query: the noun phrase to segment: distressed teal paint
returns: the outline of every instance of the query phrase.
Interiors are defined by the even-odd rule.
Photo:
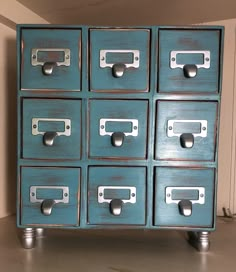
[[[140,225],[144,225],[146,220],[145,214],[146,214],[145,208],[146,206],[146,167],[89,167],[88,190],[88,224],[119,224]],[[136,187],[136,203],[122,203],[122,209],[121,214],[118,216],[113,215],[110,211],[110,203],[98,203],[98,186],[129,186]],[[115,198],[121,199],[123,195],[118,189]]]
[[[21,172],[21,194],[22,198],[21,211],[21,225],[79,225],[79,219],[78,215],[80,192],[80,169],[76,168],[63,168],[41,167],[22,167]],[[59,196],[52,192],[53,186],[65,186],[69,187],[69,203],[58,203],[53,206],[51,215],[45,216],[41,211],[41,203],[30,203],[30,186],[51,186],[52,188],[48,190],[44,188],[44,193],[37,194],[37,198],[44,197],[47,199],[53,199]],[[58,188],[54,190],[58,192]]]
[[[199,227],[212,227],[214,222],[213,216],[214,212],[214,191],[215,187],[214,178],[215,169],[191,169],[163,167],[157,167],[155,170],[155,208],[154,215],[155,225],[162,226],[171,226],[182,227],[186,226]],[[205,187],[205,204],[192,204],[192,215],[188,217],[181,215],[179,211],[178,204],[174,203],[168,204],[166,202],[166,187]]]
[[[169,228],[202,231],[212,231],[215,227],[217,169],[218,171],[217,159],[218,141],[215,142],[215,151],[210,147],[212,153],[208,154],[209,148],[203,149],[202,157],[198,160],[192,156],[192,160],[173,159],[157,159],[156,143],[161,135],[156,131],[159,121],[157,104],[161,102],[177,104],[184,102],[200,105],[207,103],[218,105],[216,109],[215,122],[216,135],[212,136],[218,139],[219,112],[221,96],[221,77],[223,54],[223,28],[210,26],[170,27],[149,26],[120,28],[80,26],[50,25],[18,25],[17,29],[18,113],[18,140],[17,159],[18,163],[17,192],[17,226],[23,228],[29,226],[22,223],[22,204],[28,201],[28,194],[23,189],[26,183],[21,175],[21,169],[39,168],[48,169],[52,168],[61,175],[60,169],[80,169],[81,179],[81,191],[75,186],[73,192],[81,195],[77,204],[76,221],[68,224],[67,215],[61,215],[61,224],[42,223],[41,219],[34,226],[49,228],[118,229],[116,228],[164,229]],[[175,167],[192,172],[192,167],[203,168],[215,173],[214,185],[211,189],[213,206],[210,216],[212,220],[209,224],[205,221],[197,225],[155,224],[155,204],[161,205],[161,199],[156,195],[155,176],[155,168],[171,169]],[[176,89],[172,91],[168,88],[160,89],[160,76],[163,75],[162,67],[159,66],[160,54],[166,48],[160,48],[159,34],[166,31],[199,33],[214,32],[217,38],[218,48],[218,67],[214,68],[218,74],[215,78],[211,75],[203,77],[202,73],[198,73],[202,80],[198,81],[201,86],[198,92],[193,85],[188,83],[194,81],[183,78],[183,90],[178,89],[179,83],[177,79],[169,80],[165,73],[163,78],[164,85],[176,81]],[[65,81],[65,74],[54,80],[50,77],[42,76],[41,67],[31,70],[30,55],[23,55],[26,43],[22,41],[23,33],[29,32],[27,36],[28,42],[33,43],[36,36],[41,36],[43,43],[45,30],[50,34],[60,30],[59,40],[73,35],[73,42],[81,40],[82,48],[80,58],[73,59],[73,68],[70,72],[71,78]],[[101,209],[97,206],[94,191],[90,198],[90,175],[93,175],[93,184],[100,184],[100,177],[107,177],[107,184],[112,182],[113,168],[125,179],[127,172],[132,172],[138,182],[135,183],[145,196],[138,204],[139,208],[130,210],[131,206],[124,206],[123,210],[127,217],[113,223],[108,204]],[[134,142],[130,140],[122,147],[122,151],[109,151],[111,146],[110,139],[104,142],[104,146],[99,148],[98,128],[94,128],[100,112],[107,111],[107,107],[124,116],[128,112],[138,113],[141,117],[142,141]],[[30,120],[31,112],[40,114],[45,107],[47,112],[51,111],[59,118],[59,111],[68,113],[76,122],[73,141],[68,142],[69,137],[56,138],[57,151],[53,152],[51,146],[47,154],[42,148],[42,136],[33,145],[30,139],[30,122],[28,123],[27,134],[23,125],[26,120]],[[131,69],[126,71],[124,77],[114,78],[111,73],[111,68],[99,68],[98,54],[101,45],[108,45],[107,49],[113,44],[113,49],[126,49],[127,44],[133,45],[129,49],[141,48],[142,69]],[[130,62],[130,56],[119,54],[108,54],[108,62],[119,61]],[[62,130],[61,124],[41,123],[39,129]],[[110,191],[105,192],[106,197],[117,195],[122,198],[127,198],[127,192],[120,190],[116,192]],[[112,123],[108,123],[108,129],[115,130],[130,130],[130,124],[125,125],[120,124],[118,128]],[[61,192],[48,191],[39,191],[39,196],[57,197]],[[48,185],[49,172],[45,172],[40,179]],[[190,58],[186,55],[180,55],[176,62],[184,62]],[[192,61],[197,62],[201,61],[201,55],[190,56]],[[23,150],[26,146],[31,155],[23,158]],[[206,35],[200,43],[212,44]],[[34,110],[33,101],[44,101]],[[28,83],[32,87],[23,87],[23,75]],[[107,213],[108,219],[98,216],[103,210]],[[93,217],[93,223],[88,222],[90,210]],[[212,160],[201,160],[209,155],[215,158]],[[27,100],[32,101],[32,106],[23,104]],[[36,216],[34,210],[29,213],[31,218]],[[63,140],[64,149],[57,144]],[[96,47],[96,55],[89,49]],[[199,130],[194,125],[188,129]],[[79,43],[74,47],[80,52]],[[74,186],[67,179],[65,184]],[[33,183],[34,178],[30,177],[28,182]],[[68,209],[65,210],[70,214],[75,212]],[[133,43],[133,33],[137,33]],[[66,105],[58,102],[66,100]],[[30,76],[33,71],[37,72],[34,76]],[[96,31],[96,36],[97,40],[92,37]],[[118,101],[119,107],[113,107]],[[51,40],[58,40],[53,35]],[[24,139],[26,134],[28,138],[25,143]],[[47,81],[42,84],[41,78]],[[182,125],[177,129],[182,131]],[[58,66],[56,72],[61,71]],[[182,109],[177,109],[176,114]],[[63,71],[69,71],[64,67]],[[196,197],[194,191],[192,197]],[[211,85],[216,87],[207,88]],[[27,146],[31,142],[31,147]],[[79,217],[77,214],[79,208]]]
[[[131,100],[127,101],[115,100],[91,100],[89,103],[89,124],[90,128],[89,137],[89,153],[90,157],[115,158],[145,159],[146,155],[148,119],[148,101]],[[138,121],[137,136],[127,135],[129,136],[124,136],[124,144],[120,147],[113,146],[111,140],[112,135],[100,135],[100,121],[102,118],[111,119],[123,119],[127,120],[127,124],[131,125],[130,119],[134,119]],[[106,132],[131,132],[130,128],[124,127],[123,122],[114,122],[110,121],[105,127]]]
[[[215,102],[174,101],[159,101],[157,104],[156,129],[156,139],[155,143],[156,159],[163,160],[184,160],[188,161],[191,160],[214,161],[215,157],[215,146],[217,118],[217,103]],[[169,120],[190,120],[207,120],[207,137],[198,136],[194,137],[194,144],[192,148],[183,148],[180,143],[180,137],[178,136],[168,137],[167,131],[168,129],[167,125]],[[191,133],[191,128],[193,133],[197,132],[195,127],[191,127],[187,124],[180,125],[182,126],[181,133]],[[173,129],[175,133],[180,133],[180,130],[175,131],[174,127]],[[186,131],[184,128],[186,125]]]
[[[219,66],[220,44],[220,31],[215,29],[209,30],[199,30],[193,29],[189,30],[167,29],[159,31],[159,67],[158,71],[159,83],[157,88],[159,92],[191,92],[189,93],[198,92],[202,93],[207,92],[216,93],[219,89],[219,72],[220,64]],[[198,69],[197,76],[193,78],[185,78],[182,67],[173,69],[170,66],[170,55],[171,51],[183,51],[181,50],[202,51],[206,50],[210,51],[210,69],[200,68]],[[189,54],[189,56],[181,57],[181,55],[177,56],[177,64],[196,64],[196,58],[195,54]],[[187,61],[187,63],[183,62],[180,61]],[[201,62],[197,64],[202,64],[202,60]]]
[[[21,77],[21,89],[28,89],[32,90],[36,89],[61,90],[81,90],[81,70],[80,72],[81,60],[80,54],[81,48],[81,29],[71,29],[67,31],[60,29],[41,29],[24,29],[21,31],[22,47],[22,54],[21,58],[22,62]],[[70,49],[70,66],[58,66],[54,68],[52,75],[44,75],[42,71],[42,66],[32,66],[31,62],[32,50],[33,48],[44,49],[56,48],[57,49]],[[49,53],[46,57],[44,53],[44,58],[50,62],[52,59]],[[57,58],[61,61],[61,56]],[[54,62],[58,59],[54,58]]]
[[[90,84],[90,89],[94,91],[100,91],[104,90],[112,92],[116,90],[127,92],[127,91],[140,92],[148,91],[149,87],[149,60],[150,54],[149,50],[150,32],[148,29],[139,29],[141,30],[133,29],[99,29],[92,29],[90,32],[90,61],[91,59],[90,68],[91,73],[90,76],[91,79]],[[139,68],[126,68],[124,75],[120,78],[115,78],[112,74],[112,70],[110,67],[102,68],[100,66],[100,50],[140,50]],[[120,54],[112,58],[116,58],[117,63],[127,63],[127,54]],[[111,61],[109,54],[107,63]],[[131,61],[128,58],[128,63]],[[117,53],[111,53],[115,55]]]
[[[191,190],[180,190],[179,188],[172,191],[172,199],[175,200],[183,199],[184,201],[184,199],[189,200],[198,200],[199,198],[199,191],[195,189]]]
[[[30,99],[24,98],[23,103],[23,158],[40,159],[80,159],[81,153],[81,131],[82,127],[81,120],[81,100],[57,99],[52,100],[48,99]],[[32,135],[32,118],[69,119],[71,120],[71,136],[60,135],[55,138],[53,146],[46,146],[43,142],[43,135]],[[41,130],[41,132],[58,132],[58,127],[60,132],[62,128],[58,126],[58,122],[51,122],[46,121],[47,125],[43,127],[39,125],[39,129],[47,128],[49,130]],[[64,130],[68,130],[67,129],[64,124]]]
[[[36,190],[36,195],[37,199],[63,199],[63,190],[61,189],[57,189],[53,188],[49,189],[40,188]]]

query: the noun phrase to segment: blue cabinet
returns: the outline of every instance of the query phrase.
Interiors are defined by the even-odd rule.
[[[71,225],[75,226],[79,224],[80,196],[80,169],[76,168],[41,167],[22,167],[21,172],[21,193],[22,197],[21,206],[21,224],[31,226],[35,225],[50,226],[67,226]]]
[[[105,91],[114,92],[118,90],[124,92],[147,92],[149,89],[149,64],[150,54],[149,50],[150,34],[150,30],[146,29],[91,29],[90,32],[90,89],[93,91]]]
[[[196,227],[213,227],[214,201],[215,181],[214,183],[215,173],[214,169],[200,169],[188,168],[184,169],[165,167],[156,167],[155,172],[155,198],[154,211],[155,215],[154,219],[155,225],[162,227],[172,226],[179,227],[187,227],[191,226]]]
[[[39,159],[80,159],[81,153],[81,100],[57,99],[52,100],[48,99],[31,99],[25,98],[23,101],[23,117],[22,115],[23,123],[23,150],[22,158]]]
[[[177,229],[193,232],[194,242],[200,250],[205,250],[209,247],[208,232],[215,230],[215,218],[217,187],[218,157],[218,146],[221,94],[223,51],[223,28],[218,26],[167,27],[163,26],[129,27],[62,26],[44,25],[18,25],[17,31],[18,78],[17,93],[18,118],[17,153],[17,226],[23,229],[23,245],[27,248],[34,247],[35,235],[38,228],[111,229]]]
[[[159,31],[159,64],[158,75],[159,79],[158,92],[167,92],[192,93],[196,92],[203,93],[215,93],[219,91],[219,74],[220,64],[219,66],[220,38],[221,33],[218,29],[204,30],[206,29],[182,30],[167,29]]]
[[[105,158],[114,158],[121,159],[125,158],[140,159],[146,159],[147,142],[146,144],[148,121],[148,101],[132,100],[91,100],[89,103],[89,123],[90,127],[89,136],[89,152],[90,157]]]
[[[88,189],[88,224],[95,224],[99,225],[103,224],[110,225],[118,224],[141,225],[145,225],[146,217],[146,169],[143,167],[92,167],[89,168]]]
[[[71,29],[68,31],[61,29],[50,29],[44,28],[38,29],[21,29],[21,89],[23,90],[27,89],[32,90],[42,89],[47,90],[68,90],[81,91],[81,29]]]
[[[161,160],[172,160],[199,161],[197,160],[206,161],[214,161],[215,159],[216,138],[217,126],[217,116],[218,106],[216,102],[175,101],[159,101],[157,104],[156,133],[156,141],[155,143],[156,159]]]

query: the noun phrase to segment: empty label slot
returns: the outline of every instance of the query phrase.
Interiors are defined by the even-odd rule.
[[[130,198],[130,190],[124,189],[105,189],[104,192],[104,199],[116,199],[129,200]]]
[[[116,52],[118,53],[107,52],[106,55],[106,63],[121,63],[132,64],[134,60],[133,59],[133,53],[122,53]]]
[[[174,126],[173,129],[174,133],[178,134],[185,133],[201,133],[201,123],[199,122],[174,122]]]
[[[106,131],[109,132],[126,132],[131,133],[132,131],[132,122],[117,122],[107,121],[106,124]]]
[[[37,189],[36,194],[36,198],[39,199],[63,199],[63,190],[59,189],[39,189],[41,188]]]
[[[196,54],[188,54],[180,53],[182,54],[177,54],[176,57],[176,63],[179,64],[204,64],[204,54],[198,53],[199,54],[194,53]]]
[[[173,189],[172,192],[172,200],[198,200],[199,198],[199,191],[197,190],[187,190],[181,189],[183,190],[179,189],[180,190]]]
[[[38,131],[40,132],[44,131],[43,132],[49,131],[58,132],[64,132],[65,130],[65,122],[55,121],[39,121],[38,126]]]
[[[38,51],[37,56],[37,61],[40,62],[64,62],[64,55],[65,55],[64,51]]]

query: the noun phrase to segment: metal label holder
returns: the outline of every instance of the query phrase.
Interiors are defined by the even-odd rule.
[[[69,119],[63,119],[45,118],[32,118],[32,135],[43,135],[47,132],[39,131],[39,127],[38,123],[41,122],[64,122],[64,131],[60,132],[57,132],[57,135],[60,136],[64,135],[65,136],[70,136],[71,134],[71,120]]]
[[[38,61],[38,52],[64,52],[64,61],[57,61],[55,62],[57,66],[70,66],[70,49],[60,48],[33,48],[31,54],[31,62],[32,66],[36,66],[40,65],[42,66],[47,62],[42,62]]]
[[[106,131],[106,123],[109,122],[130,122],[132,125],[132,131],[130,132],[123,132],[125,136],[138,136],[138,120],[136,119],[114,119],[102,118],[101,120],[100,118],[99,131],[100,136],[104,136],[106,135],[113,136],[111,135],[115,132],[110,132]]]
[[[199,123],[201,124],[200,128],[200,132],[198,133],[190,133],[195,137],[207,137],[207,120],[168,120],[167,127],[167,136],[169,137],[173,137],[175,136],[180,137],[182,133],[174,133],[174,123]]]
[[[69,203],[69,187],[65,186],[31,186],[30,189],[30,202],[33,203],[41,203],[46,199],[38,199],[37,196],[37,189],[54,190],[62,190],[63,199],[53,199],[55,203],[65,203],[65,204]]]
[[[190,200],[192,204],[204,204],[205,202],[205,188],[203,187],[166,187],[165,195],[166,199],[166,203],[168,204],[172,204],[173,203],[178,204],[181,200],[182,199],[177,200],[173,200],[172,197],[172,191],[175,190],[197,190],[199,194],[199,199],[197,200],[193,200],[189,199],[189,202]]]
[[[140,51],[138,50],[100,50],[100,67],[103,68],[109,67],[111,68],[117,63],[107,63],[106,54],[109,53],[132,53],[133,55],[133,63],[124,63],[125,67],[128,68],[139,68],[140,64]]]
[[[130,203],[135,204],[136,202],[136,187],[126,186],[99,186],[98,189],[98,203],[109,203],[113,200],[111,199],[105,199],[104,196],[104,191],[107,190],[129,190],[130,192],[130,199],[126,199],[121,201],[124,203]]]
[[[171,51],[170,56],[170,68],[173,69],[177,68],[181,68],[183,69],[186,64],[177,64],[177,55],[180,54],[203,54],[204,57],[203,58],[204,61],[203,64],[195,64],[197,68],[202,68],[209,69],[210,67],[210,59],[211,61],[210,51],[204,50],[206,51],[190,50],[184,50],[180,51]]]

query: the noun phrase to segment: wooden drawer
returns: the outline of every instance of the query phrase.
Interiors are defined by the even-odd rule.
[[[25,98],[22,103],[23,105],[23,123],[22,128],[23,140],[22,142],[23,158],[40,159],[80,159],[81,153],[81,100],[59,99],[29,99]]]
[[[89,167],[88,190],[88,223],[94,225],[105,224],[109,225],[115,224],[144,225],[146,221],[145,215],[146,215],[146,167],[93,167]]]
[[[21,89],[36,90],[34,89],[53,90],[73,90],[77,91],[81,90],[81,30],[79,29],[43,29],[30,29],[24,28],[21,32],[21,41],[22,45],[21,60]]]
[[[187,29],[163,29],[159,31],[159,51],[158,49],[159,56],[158,75],[159,81],[158,90],[159,92],[200,93],[217,93],[219,90],[219,71],[220,67],[219,63],[220,59],[220,42],[221,38],[219,30],[211,30],[203,29],[205,30]]]
[[[136,159],[143,159],[146,157],[147,141],[148,117],[148,101],[132,100],[89,100],[89,125],[90,129],[89,134],[89,153],[90,157],[110,158],[119,159],[123,158]]]
[[[127,92],[147,92],[149,89],[149,64],[150,30],[144,29],[90,29],[90,89],[93,91],[101,91],[112,92],[119,91],[124,93]]]
[[[28,225],[79,225],[80,190],[80,168],[66,168],[44,167],[21,167],[21,225]]]
[[[213,227],[214,209],[214,200],[215,182],[214,184],[215,173],[214,169],[175,168],[165,167],[156,167],[155,176],[155,185],[154,224],[161,227]]]
[[[198,160],[199,161],[214,161],[215,159],[216,136],[217,128],[217,109],[218,105],[217,102],[178,101],[158,101],[157,104],[156,129],[155,152],[155,158],[158,160],[169,160],[192,161]]]

